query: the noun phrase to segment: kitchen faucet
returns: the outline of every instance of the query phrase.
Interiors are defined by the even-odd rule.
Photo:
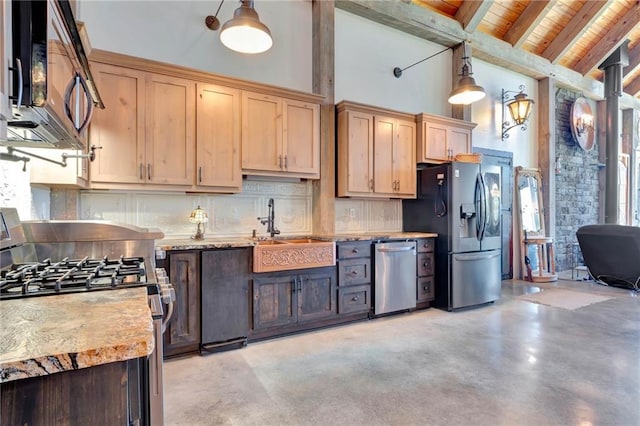
[[[267,217],[259,217],[257,218],[262,225],[267,225],[267,232],[269,232],[272,239],[276,234],[280,234],[280,230],[275,227],[275,218],[274,203],[274,199],[270,198],[268,201],[268,205],[269,211]]]

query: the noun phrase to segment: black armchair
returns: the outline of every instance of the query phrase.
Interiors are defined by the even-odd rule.
[[[579,228],[576,234],[585,263],[591,275],[596,279],[608,285],[627,288],[640,291],[640,227],[612,224],[604,224],[600,225],[589,225]]]

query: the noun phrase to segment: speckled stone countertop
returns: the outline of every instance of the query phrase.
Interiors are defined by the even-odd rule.
[[[153,325],[145,287],[130,288],[4,300],[0,302],[0,383],[31,377],[41,376],[69,370],[74,370],[112,362],[125,360],[149,355],[154,349]]]
[[[204,240],[182,239],[173,239],[169,238],[156,241],[156,249],[167,251],[174,250],[217,249],[227,248],[248,247],[254,246],[258,240],[264,240],[269,238],[261,237],[255,239],[251,238],[232,237],[222,238],[205,238]],[[436,233],[409,232],[379,232],[377,233],[351,234],[345,234],[301,236],[300,235],[275,237],[282,240],[308,238],[329,241],[343,242],[348,241],[383,240],[405,239],[428,238],[438,237]]]

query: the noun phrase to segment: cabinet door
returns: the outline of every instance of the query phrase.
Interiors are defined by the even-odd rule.
[[[188,80],[148,73],[146,89],[146,117],[145,158],[141,163],[146,174],[146,181],[151,183],[192,185],[194,176],[195,130],[195,83]]]
[[[410,122],[399,120],[397,122],[397,137],[394,143],[393,150],[393,160],[394,192],[399,196],[406,198],[414,198],[416,195],[416,164],[415,160],[416,156],[415,152],[416,146],[416,127],[415,122]]]
[[[335,268],[327,268],[318,272],[302,274],[298,277],[297,300],[298,322],[318,320],[331,317],[335,315],[337,311],[336,302],[336,275]]]
[[[434,276],[429,276],[427,277],[419,277],[417,280],[417,302],[424,302],[431,301],[435,299],[434,283]]]
[[[239,249],[209,250],[202,251],[201,306],[201,316],[202,344],[222,342],[247,336],[249,331],[249,296],[251,248],[237,248]]]
[[[371,194],[373,187],[373,136],[373,115],[354,111],[341,111],[338,116],[338,148],[339,152],[338,159],[338,196],[354,196]]]
[[[377,115],[374,119],[374,151],[374,192],[378,194],[393,194],[395,187],[393,172],[393,151],[396,138],[397,128],[397,120]]]
[[[471,151],[471,131],[464,129],[458,129],[451,126],[449,136],[449,147],[452,157],[460,153],[467,153]]]
[[[371,284],[361,285],[343,287],[338,288],[338,314],[342,315],[349,314],[368,312],[371,310]]]
[[[284,160],[283,164],[285,172],[294,173],[309,174],[319,178],[320,154],[320,144],[319,139],[320,133],[319,120],[320,116],[319,105],[290,100],[283,100],[283,104],[284,120],[283,119]]]
[[[253,326],[254,330],[258,330],[276,326],[295,324],[297,320],[297,311],[294,305],[295,301],[294,296],[297,284],[297,276],[284,274],[254,274],[253,283]]]
[[[242,144],[242,169],[266,172],[279,172],[283,170],[284,160],[282,150],[282,102],[280,98],[273,96],[249,92],[243,92],[241,113],[242,119],[242,133],[241,138]]]
[[[423,148],[424,156],[420,161],[437,160],[446,161],[450,159],[448,136],[448,126],[438,123],[422,122],[424,136],[422,143],[424,144]]]
[[[95,161],[91,163],[91,182],[124,183],[142,183],[146,176],[140,166],[144,162],[145,112],[144,106],[145,90],[145,74],[140,71],[98,63],[93,63],[92,69],[105,106],[104,110],[99,109],[94,112],[90,126],[89,139],[91,144],[102,147],[98,152]]]
[[[227,192],[240,192],[242,181],[240,157],[240,91],[222,86],[198,83],[197,87],[198,91],[197,108],[197,170],[196,185],[215,188]]]
[[[176,293],[176,300],[174,304],[174,311],[164,336],[164,354],[169,356],[197,350],[200,342],[200,265],[199,252],[176,252],[168,254],[169,273],[170,281],[173,285]]]

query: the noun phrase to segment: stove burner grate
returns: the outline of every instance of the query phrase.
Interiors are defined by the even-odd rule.
[[[55,294],[65,292],[72,292],[125,287],[145,284],[147,280],[143,257],[122,257],[115,259],[110,259],[106,256],[99,259],[91,259],[87,257],[80,259],[73,259],[65,258],[55,263],[50,259],[38,262],[12,265],[9,269],[0,272],[0,298],[18,297],[18,296]]]

